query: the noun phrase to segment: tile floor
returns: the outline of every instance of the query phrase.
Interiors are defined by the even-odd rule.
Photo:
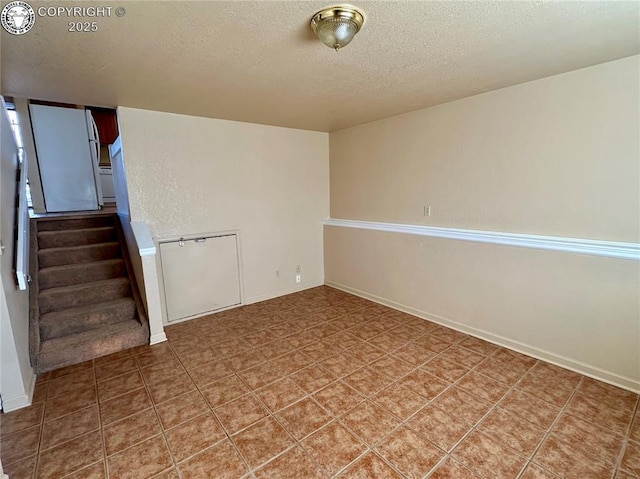
[[[39,376],[33,406],[1,416],[1,459],[9,478],[279,478],[522,478],[615,478],[640,478],[640,415],[637,395],[327,287],[322,287],[171,326],[166,330],[170,341],[154,346],[146,346]]]

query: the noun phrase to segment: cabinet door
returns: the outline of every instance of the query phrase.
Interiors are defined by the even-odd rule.
[[[160,243],[160,249],[168,322],[199,315],[241,303],[236,235],[227,235],[186,241],[180,242]]]
[[[105,146],[113,144],[119,135],[116,110],[99,108],[90,108],[93,117],[99,132],[101,145]]]

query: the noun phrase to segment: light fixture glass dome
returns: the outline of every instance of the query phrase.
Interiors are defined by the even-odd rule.
[[[317,12],[313,17],[311,21],[311,26],[314,32],[324,44],[337,50],[349,44],[361,28],[364,22],[364,17],[361,12],[352,7],[342,6],[336,6]]]

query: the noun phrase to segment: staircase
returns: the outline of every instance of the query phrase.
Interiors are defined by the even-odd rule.
[[[30,263],[32,283],[30,290],[30,352],[32,365],[37,374],[79,363],[149,342],[149,325],[133,276],[118,216],[114,214],[90,214],[92,215],[48,217],[31,220],[31,250]]]

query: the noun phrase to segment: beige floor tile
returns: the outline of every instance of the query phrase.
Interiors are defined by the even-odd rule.
[[[5,435],[12,434],[19,431],[36,426],[42,423],[44,412],[44,404],[36,404],[36,405],[11,412],[2,414],[1,419],[1,423],[0,434]]]
[[[516,478],[527,462],[527,458],[509,447],[486,435],[477,431],[473,431],[457,446],[453,452],[453,457],[462,463],[482,477],[495,477]]]
[[[171,458],[165,441],[162,436],[157,436],[108,458],[107,461],[110,479],[138,479],[148,478],[172,466]]]
[[[46,422],[43,426],[41,442],[41,449],[45,450],[64,442],[100,428],[98,405],[94,405],[87,408],[76,411],[68,415],[52,421]]]
[[[98,396],[100,403],[105,401],[143,387],[145,387],[140,373],[137,369],[124,374],[98,383]]]
[[[327,474],[334,475],[357,458],[361,454],[366,450],[366,445],[340,424],[336,422],[332,422],[302,441],[302,445],[306,450],[316,461]]]
[[[194,391],[196,387],[189,375],[185,372],[163,380],[148,385],[150,396],[154,404],[159,404],[189,392]]]
[[[66,476],[65,479],[106,479],[106,469],[104,460],[99,462],[78,471],[70,476]]]
[[[49,421],[58,418],[89,406],[97,402],[97,395],[95,385],[91,385],[84,388],[76,390],[73,395],[69,396],[63,395],[58,396],[48,399],[45,404],[45,409],[44,420]]]
[[[343,378],[343,381],[354,389],[366,396],[371,396],[376,394],[393,382],[389,377],[379,373],[366,366]]]
[[[100,411],[102,423],[105,425],[117,421],[151,407],[152,405],[146,389],[142,388],[104,402],[100,404]]]
[[[402,476],[381,459],[380,456],[373,452],[369,452],[338,476],[341,479],[369,479],[374,478],[397,479],[402,479]]]
[[[583,450],[563,441],[553,434],[547,437],[533,459],[534,462],[551,472],[567,479],[594,479],[606,477],[610,477],[613,471],[613,465],[604,462]]]
[[[385,438],[381,443],[376,446],[376,451],[406,477],[412,479],[421,479],[435,467],[445,455],[443,451],[438,448],[433,444],[410,429],[406,427],[401,427]]]
[[[607,462],[614,463],[621,451],[624,436],[612,430],[601,427],[596,423],[572,415],[567,413],[563,413],[551,431],[560,439],[576,447],[582,448],[598,456]]]
[[[3,435],[0,444],[0,457],[3,464],[9,464],[37,453],[41,431],[41,426],[35,426],[31,428],[26,429],[7,435]]]
[[[286,429],[295,439],[300,440],[317,430],[331,421],[332,417],[320,406],[312,398],[306,398],[277,413],[276,416]]]
[[[225,432],[213,414],[209,412],[194,418],[180,425],[166,431],[166,435],[170,449],[175,460],[179,462],[195,454],[220,441],[226,437]]]
[[[406,423],[409,427],[445,451],[449,451],[470,431],[471,427],[469,423],[457,416],[449,414],[434,406],[429,405],[422,409]]]
[[[447,460],[441,463],[435,471],[429,477],[429,479],[483,479],[469,469],[453,459],[449,458]]]
[[[191,458],[179,464],[178,468],[181,472],[183,479],[200,479],[205,478],[228,479],[238,479],[244,476],[248,471],[246,464],[243,462],[239,454],[227,438]]]
[[[258,397],[269,409],[273,413],[274,413],[290,405],[306,396],[306,392],[299,387],[294,381],[288,378],[284,378],[273,383],[255,392]]]
[[[621,464],[621,469],[625,471],[633,474],[640,477],[640,444],[636,443],[630,440],[627,444]]]
[[[376,444],[401,423],[399,419],[383,408],[368,400],[360,404],[346,413],[341,417],[341,421],[354,432],[358,437],[371,446]]]
[[[250,391],[243,382],[235,375],[231,375],[201,388],[200,391],[212,409],[223,405],[248,393]]]
[[[157,416],[154,410],[150,408],[116,422],[106,425],[103,430],[104,441],[107,455],[112,455],[116,453],[148,439],[160,433],[161,429]]]
[[[424,406],[429,400],[414,392],[406,386],[401,383],[393,383],[375,395],[371,397],[371,400],[391,413],[403,421],[407,420],[408,418]]]
[[[439,408],[451,415],[457,416],[464,420],[470,424],[474,424],[480,420],[489,410],[493,405],[469,393],[462,389],[452,386],[431,402],[431,405]]]
[[[68,395],[79,389],[82,389],[95,384],[95,376],[93,368],[88,368],[50,380],[48,386],[48,398],[64,394]]]
[[[349,386],[344,381],[337,381],[316,392],[313,396],[316,401],[326,409],[336,416],[340,415],[352,408],[365,399],[365,397],[357,391]]]
[[[290,435],[271,417],[267,417],[233,436],[232,440],[251,468],[256,468],[263,464],[295,444]]]
[[[500,408],[495,408],[477,427],[478,430],[486,435],[519,452],[527,458],[531,456],[544,437],[545,433],[543,429],[537,427],[527,421]]]
[[[41,453],[39,458],[36,477],[39,479],[57,479],[83,468],[103,459],[103,451],[101,435],[99,431],[95,431],[60,445]]]
[[[299,447],[294,447],[267,464],[255,472],[255,476],[259,479],[297,479],[301,478],[310,479],[324,479],[327,477],[319,466],[306,451]]]
[[[517,387],[511,391],[501,400],[500,407],[516,415],[545,430],[551,427],[561,410],[560,408],[554,405],[520,390]]]
[[[251,394],[247,394],[224,405],[214,409],[216,415],[228,433],[233,434],[266,417],[268,413],[260,401]]]
[[[156,406],[156,410],[162,425],[166,430],[187,421],[208,411],[209,407],[199,391],[193,391],[177,397]]]
[[[137,369],[137,364],[133,357],[128,356],[101,364],[95,368],[95,375],[98,382],[101,382]]]
[[[36,466],[38,455],[34,455],[27,458],[8,464],[3,463],[3,472],[8,475],[12,479],[33,479],[36,470]]]

